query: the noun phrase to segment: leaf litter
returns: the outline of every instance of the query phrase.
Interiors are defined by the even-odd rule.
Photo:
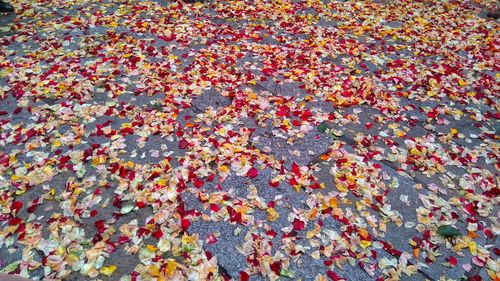
[[[498,279],[498,192],[499,147],[496,129],[500,117],[498,101],[498,23],[477,17],[479,6],[493,6],[495,1],[329,1],[212,1],[189,3],[174,1],[161,5],[152,1],[12,1],[19,14],[17,19],[2,29],[0,57],[1,98],[0,123],[0,252],[16,257],[6,264],[0,257],[0,271],[36,278],[64,279],[70,277],[120,280],[249,280],[255,275],[271,280],[287,278],[350,280],[349,267],[364,271],[362,279],[393,280],[425,273],[436,263],[459,270],[472,280]],[[233,273],[218,262],[221,254],[208,251],[204,245],[223,243],[216,232],[205,235],[192,230],[197,221],[236,225],[233,235],[244,237],[241,244],[229,246],[246,260],[242,270]],[[323,263],[306,277],[300,269],[306,256]],[[330,143],[318,156],[317,149],[304,149],[310,138]],[[401,230],[405,243],[386,240],[388,228]],[[125,269],[117,249],[139,260]],[[194,208],[187,208],[186,193],[194,195],[200,203]],[[274,145],[259,148],[259,138],[265,137]],[[298,157],[314,157],[314,161],[292,161]],[[297,205],[286,201],[299,193]],[[434,279],[448,278],[445,272]]]

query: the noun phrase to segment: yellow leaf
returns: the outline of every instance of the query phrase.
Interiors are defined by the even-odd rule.
[[[464,85],[465,87],[466,83],[464,80],[460,79],[459,78],[458,83],[459,85],[463,87]]]
[[[335,187],[341,192],[348,192],[348,189],[347,189],[345,184],[344,184],[339,181],[337,183],[336,181]]]
[[[311,239],[316,233],[313,231],[307,231],[306,236],[307,239]]]
[[[363,202],[359,201],[356,201],[355,203],[356,207],[356,210],[360,211],[365,209],[365,205],[361,203]]]
[[[157,250],[157,247],[151,244],[147,244],[146,247],[147,248],[151,251],[154,252]]]
[[[75,254],[70,254],[66,256],[66,262],[71,263],[69,264],[75,263],[79,261],[79,256],[78,256]]]
[[[338,202],[337,198],[334,197],[330,198],[329,203],[329,204],[331,208],[335,208],[338,207]]]
[[[100,273],[104,275],[109,277],[110,276],[112,275],[117,268],[117,266],[115,265],[111,265],[109,266],[105,266],[100,269]]]
[[[406,135],[404,132],[400,130],[396,130],[396,134],[398,137],[402,137]]]
[[[432,78],[430,79],[429,80],[429,84],[432,88],[436,88],[438,85],[438,83],[436,79]]]
[[[370,236],[368,232],[365,228],[360,228],[358,231],[359,234],[362,239],[367,240]]]
[[[371,245],[371,241],[363,240],[360,242],[360,246],[363,248],[366,248],[370,246]]]
[[[219,167],[219,172],[226,173],[228,171],[228,167],[225,165],[223,165]]]
[[[421,153],[418,149],[414,148],[413,147],[410,151],[411,154],[414,155],[421,155]]]
[[[192,236],[190,236],[186,234],[185,233],[181,239],[182,244],[192,244],[194,241],[194,237]]]
[[[266,211],[268,215],[267,218],[270,221],[274,221],[279,218],[279,212],[278,214],[274,208],[268,208]]]
[[[418,259],[419,255],[420,248],[419,250],[419,248],[415,248],[414,250],[413,248],[413,254],[416,259]]]
[[[53,142],[53,147],[56,148],[60,147],[62,144],[60,141],[57,140]]]
[[[452,135],[454,135],[458,133],[458,130],[455,128],[451,128],[450,131]]]
[[[102,164],[106,162],[106,157],[103,155],[99,155],[101,156],[97,156],[92,159],[92,164],[96,166],[97,165],[98,165]]]
[[[470,243],[469,241],[469,248],[472,255],[477,256],[477,247],[476,242],[471,241]]]
[[[147,271],[149,275],[154,277],[158,277],[160,276],[160,272],[158,266],[157,266],[153,264],[152,264],[147,267]]]
[[[60,246],[56,249],[56,253],[60,256],[62,256],[65,252],[65,248],[61,246]]]
[[[309,216],[310,221],[311,220],[317,216],[317,210],[315,207],[311,212]]]
[[[345,176],[347,177],[346,178],[348,182],[353,183],[356,181],[356,177],[354,175],[350,174],[349,174]]]
[[[172,276],[175,272],[177,268],[177,263],[173,260],[170,259],[167,264],[166,269],[165,267],[165,272],[167,276]]]

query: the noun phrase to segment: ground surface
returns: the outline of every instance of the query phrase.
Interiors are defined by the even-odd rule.
[[[483,17],[484,9],[493,6],[495,1],[209,1],[202,3],[74,0],[12,1],[19,15],[0,17],[0,271],[38,279],[57,280],[184,280],[288,280],[459,280],[498,279],[499,188],[498,95],[499,24]]]

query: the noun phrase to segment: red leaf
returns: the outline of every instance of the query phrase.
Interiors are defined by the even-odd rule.
[[[489,238],[493,238],[495,236],[490,228],[487,228],[486,230],[485,228],[483,232],[485,236]]]
[[[198,179],[196,179],[193,184],[195,184],[193,185],[197,188],[201,188],[204,184],[204,182]]]
[[[305,227],[305,223],[303,221],[296,219],[293,222],[293,230],[297,230],[299,231],[304,229]]]
[[[343,278],[342,278],[336,273],[334,271],[328,270],[327,272],[327,276],[331,279],[335,281],[343,280]]]
[[[291,186],[294,186],[298,184],[297,180],[294,178],[290,178],[289,183]]]
[[[279,185],[279,181],[274,182],[271,180],[270,179],[269,184],[271,187],[278,187]]]
[[[70,156],[61,156],[59,160],[60,160],[60,163],[64,164],[68,162],[70,160]]]
[[[9,224],[10,226],[17,225],[21,224],[23,220],[19,218],[12,218],[9,222]]]
[[[116,251],[116,246],[111,242],[107,241],[106,243],[106,247],[105,251],[108,253],[112,253]]]
[[[321,185],[317,182],[314,183],[309,186],[309,188],[314,189],[320,189],[321,187]]]
[[[348,161],[348,159],[346,158],[340,158],[342,159],[338,159],[336,162],[340,164],[347,163]]]
[[[130,170],[128,175],[128,179],[131,181],[135,178],[135,172],[134,170]]]
[[[16,233],[20,234],[18,238],[18,239],[22,241],[22,239],[23,241],[26,234],[25,232],[26,230],[26,225],[24,224],[20,224],[22,225],[19,225],[15,232]]]
[[[190,226],[191,223],[190,222],[188,219],[181,219],[181,227],[184,231],[188,231],[187,230]]]
[[[249,178],[253,178],[257,177],[258,173],[259,173],[257,169],[252,167],[247,173],[247,175]]]
[[[218,241],[216,237],[212,234],[211,234],[207,236],[206,241],[207,244],[212,244],[217,242]]]
[[[32,136],[36,135],[37,132],[33,129],[29,129],[26,133],[26,134],[28,137],[29,138],[34,137]]]
[[[152,236],[156,238],[156,239],[160,239],[163,235],[163,233],[161,229],[160,229],[156,230],[156,231],[152,233]]]
[[[184,139],[182,139],[179,143],[178,147],[181,149],[183,149],[188,148],[186,147],[190,144]]]
[[[205,251],[205,254],[207,258],[207,260],[211,260],[213,256],[213,254],[209,251]]]
[[[455,257],[451,256],[450,255],[447,259],[447,260],[453,268],[455,266],[457,265],[457,259]]]
[[[119,175],[121,178],[126,178],[128,171],[128,170],[123,167],[119,167],[121,168],[118,170],[120,170]]]
[[[105,231],[106,227],[105,222],[104,224],[104,220],[99,220],[94,223],[98,231],[98,233],[103,233]]]
[[[36,210],[38,206],[38,204],[33,204],[27,208],[27,212],[30,213],[34,213]]]
[[[118,244],[120,244],[120,245],[128,242],[129,240],[130,242],[130,238],[125,236],[120,236],[118,239]]]
[[[210,203],[210,208],[211,212],[218,212],[220,209],[217,204],[212,203],[211,205]]]
[[[271,264],[270,265],[271,270],[277,275],[280,276],[281,268],[281,262],[279,261],[277,262],[275,262]]]
[[[275,231],[271,230],[270,230],[266,232],[266,235],[273,237],[273,238],[277,236],[277,233]]]
[[[493,250],[493,254],[494,252],[496,256],[497,254],[497,256],[500,255],[500,248],[494,248]]]
[[[250,275],[247,273],[243,271],[241,271],[239,272],[240,280],[243,281],[248,281],[250,279]]]
[[[468,204],[466,204],[465,207],[465,211],[472,216],[475,216],[477,213],[476,209],[472,203]]]
[[[14,201],[13,203],[12,201],[11,207],[11,211],[15,211],[17,213],[22,208],[23,204],[21,201]]]
[[[207,179],[208,181],[212,181],[215,177],[215,173],[214,175],[213,173],[209,175]]]
[[[290,108],[284,105],[280,106],[278,106],[278,112],[277,110],[276,115],[281,116],[288,116],[290,113]]]

